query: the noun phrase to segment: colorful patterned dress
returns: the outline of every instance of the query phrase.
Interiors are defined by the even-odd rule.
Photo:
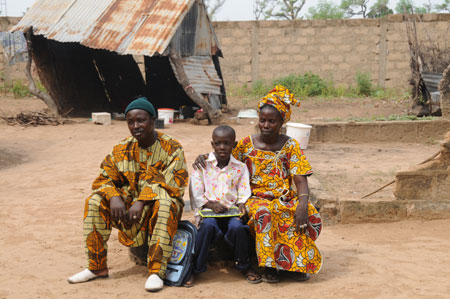
[[[177,230],[178,222],[181,217],[184,203],[182,199],[188,178],[186,163],[183,150],[180,144],[169,136],[158,132],[157,139],[153,145],[145,149],[139,147],[136,139],[132,137],[127,138],[114,147],[112,153],[107,156],[102,163],[100,173],[92,187],[92,195],[86,199],[83,226],[88,270],[99,270],[107,268],[107,243],[113,226],[119,230],[119,240],[123,245],[131,247],[138,247],[147,242],[149,247],[148,256],[148,263],[149,274],[158,273],[160,277],[164,278],[168,260],[172,252],[172,240]],[[140,221],[133,224],[128,221],[115,221],[111,219],[110,205],[109,200],[114,196],[122,196],[127,210],[138,200],[146,201]]]
[[[251,198],[247,201],[246,206],[250,219],[249,224],[255,234],[257,255],[259,266],[275,268],[281,270],[308,273],[316,273],[320,270],[322,263],[322,256],[314,242],[319,235],[322,227],[320,215],[312,204],[308,202],[308,211],[309,219],[306,234],[301,234],[295,231],[294,216],[298,202],[293,180],[294,175],[312,175],[312,170],[297,141],[291,138],[286,142],[280,151],[277,152],[258,150],[254,146],[250,135],[241,140],[233,151],[235,158],[245,163],[249,169],[252,194]]]

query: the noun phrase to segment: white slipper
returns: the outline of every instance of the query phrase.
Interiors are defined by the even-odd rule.
[[[157,274],[153,274],[149,276],[145,284],[145,289],[150,292],[154,292],[159,291],[162,289],[163,289],[164,283],[162,279]]]
[[[109,276],[107,275],[103,275],[99,276],[94,274],[94,273],[87,269],[84,269],[84,270],[68,278],[68,282],[73,284],[86,282],[99,278],[106,278]]]

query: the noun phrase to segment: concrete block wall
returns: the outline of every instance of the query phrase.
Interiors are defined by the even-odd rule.
[[[450,63],[449,65],[446,69],[443,74],[443,78],[440,82],[439,85],[439,89],[441,93],[441,106],[442,116],[448,119],[450,119]]]
[[[221,61],[225,84],[241,84],[254,82],[260,79],[273,79],[293,73],[303,73],[310,71],[344,86],[354,85],[357,72],[370,73],[374,84],[383,87],[408,90],[411,71],[408,39],[403,15],[392,15],[382,19],[307,20],[279,21],[214,22],[214,26],[225,57]],[[444,45],[450,31],[450,14],[418,15],[421,20],[417,25],[419,40],[428,40],[428,36]]]
[[[383,19],[304,20],[286,21],[271,21],[215,22],[214,27],[220,42],[224,58],[220,62],[226,85],[240,85],[251,83],[261,79],[273,79],[293,73],[303,73],[310,71],[344,86],[354,85],[356,72],[370,73],[374,84],[383,87],[409,90],[410,69],[409,65],[410,59],[406,28],[403,15],[391,15]],[[444,45],[450,32],[450,14],[426,14],[419,16],[421,20],[417,25],[419,39],[428,41],[428,36]],[[24,63],[11,66],[6,65],[2,49],[0,45],[0,70],[8,80],[26,79],[23,73]],[[2,17],[0,21],[1,30],[6,31],[18,22],[21,18]]]

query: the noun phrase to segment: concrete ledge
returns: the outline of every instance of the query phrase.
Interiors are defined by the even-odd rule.
[[[416,200],[439,201],[446,201],[450,202],[450,195],[447,190],[450,190],[450,170],[417,170],[415,171],[410,171],[398,172],[396,176],[396,186],[394,194],[398,200]]]
[[[324,223],[330,225],[341,223],[345,224],[354,223],[379,222],[390,222],[411,219],[441,219],[450,218],[450,201],[444,201],[414,200],[409,201],[389,200],[374,201],[352,200],[340,200],[336,207],[330,207],[330,204],[325,206],[325,212]],[[333,213],[329,213],[330,209],[338,211],[333,219]]]
[[[424,142],[442,139],[446,132],[450,131],[450,120],[443,119],[438,120],[422,121],[386,121],[359,123],[352,122],[344,123],[343,122],[329,123],[312,124],[313,128],[311,132],[310,142],[334,142],[338,143],[355,142]]]

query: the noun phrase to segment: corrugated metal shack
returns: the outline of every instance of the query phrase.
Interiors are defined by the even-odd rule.
[[[70,111],[70,115],[85,115],[93,111],[123,111],[132,98],[139,95],[147,95],[157,108],[172,108],[177,109],[181,106],[194,106],[193,98],[201,98],[217,109],[227,101],[219,61],[222,56],[218,41],[202,0],[37,0],[25,15],[13,31],[33,32],[29,37],[29,47],[41,81],[55,102],[60,115]],[[136,61],[138,57],[144,56],[145,71],[143,75]],[[184,70],[175,68],[173,59],[177,59]]]

